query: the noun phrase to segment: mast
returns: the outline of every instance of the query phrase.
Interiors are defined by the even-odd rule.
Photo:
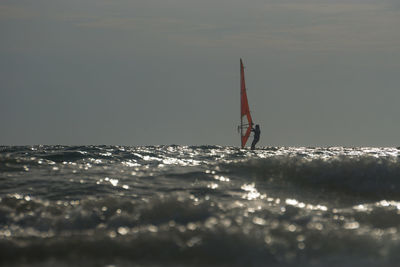
[[[243,133],[243,124],[242,107],[242,92],[243,84],[242,84],[244,80],[244,69],[241,57],[240,60],[240,99],[241,103],[240,108],[240,128],[241,148],[245,147],[244,146],[242,141]]]

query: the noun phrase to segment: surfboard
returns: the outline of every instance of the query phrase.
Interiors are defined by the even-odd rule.
[[[241,138],[241,148],[244,148],[251,133],[251,131],[253,123],[252,118],[250,112],[247,95],[247,91],[245,82],[244,67],[242,59],[240,59],[240,126],[239,126]]]

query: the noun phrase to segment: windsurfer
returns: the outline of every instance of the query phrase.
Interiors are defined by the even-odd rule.
[[[254,132],[254,137],[253,141],[251,145],[251,150],[254,150],[255,148],[256,143],[259,141],[260,135],[260,128],[258,124],[254,126],[256,127],[251,129],[253,130],[250,131]]]

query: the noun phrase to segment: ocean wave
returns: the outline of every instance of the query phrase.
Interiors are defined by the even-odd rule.
[[[361,207],[357,206],[343,209],[320,209],[316,210],[294,206],[294,201],[253,209],[252,205],[237,204],[233,208],[206,198],[199,199],[189,194],[174,194],[164,197],[156,197],[146,200],[136,200],[117,197],[97,198],[90,197],[77,201],[49,201],[22,195],[7,195],[0,200],[0,265],[9,266],[42,266],[62,266],[66,265],[83,266],[130,266],[134,263],[146,266],[266,266],[309,266],[311,258],[314,266],[353,266],[361,263],[365,266],[375,266],[383,263],[387,266],[396,266],[398,242],[396,241],[397,229],[395,225],[381,225],[384,228],[374,228],[379,225],[372,225],[379,215],[367,211],[374,210],[381,214],[393,213],[395,208],[400,204],[396,202],[379,202]]]
[[[135,147],[113,146],[46,146],[0,147],[0,266],[11,266],[181,266],[394,266],[398,266],[400,208],[399,193],[400,160],[397,148],[346,148],[340,147],[322,148],[286,147],[263,148],[253,151],[234,147],[212,146],[172,146]]]
[[[361,156],[338,156],[327,158],[312,158],[301,156],[283,156],[271,157],[260,159],[250,159],[221,165],[222,171],[228,175],[241,177],[251,181],[260,181],[279,184],[291,184],[300,187],[306,187],[329,192],[332,191],[348,194],[352,194],[374,199],[383,199],[387,198],[400,199],[400,157],[381,157],[365,156]]]

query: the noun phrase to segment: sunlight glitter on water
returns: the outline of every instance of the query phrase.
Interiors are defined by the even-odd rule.
[[[242,191],[243,190],[247,192],[243,195],[242,194],[242,198],[249,200],[253,200],[258,198],[262,199],[266,198],[266,194],[260,194],[256,188],[254,183],[250,184],[243,184],[241,187]]]
[[[232,147],[206,146],[199,147],[181,146],[128,147],[96,146],[78,147],[48,146],[33,150],[29,148],[3,148],[7,151],[0,156],[0,171],[2,171],[0,203],[0,234],[2,244],[16,256],[10,260],[18,263],[17,257],[35,259],[25,251],[30,249],[43,251],[50,240],[55,252],[46,258],[60,260],[65,267],[68,261],[75,263],[68,255],[76,255],[91,262],[114,263],[111,251],[117,253],[119,259],[149,262],[155,266],[163,266],[164,262],[147,258],[148,252],[162,254],[169,265],[188,266],[188,258],[198,260],[212,249],[217,260],[211,259],[211,266],[223,262],[228,266],[242,266],[235,263],[249,262],[251,266],[265,266],[272,262],[272,266],[329,266],[331,256],[339,263],[367,261],[366,266],[390,266],[391,261],[397,263],[397,251],[400,246],[399,157],[396,148],[297,148],[285,147],[260,149],[256,151],[244,150]],[[77,237],[84,245],[79,252],[74,246]],[[199,262],[205,266],[210,262]],[[56,251],[66,251],[65,255]]]

